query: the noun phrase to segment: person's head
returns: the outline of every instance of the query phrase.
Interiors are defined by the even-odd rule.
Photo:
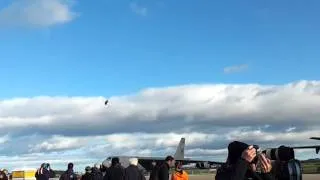
[[[74,166],[73,163],[69,163],[68,166],[68,170],[72,170]]]
[[[94,168],[99,169],[100,168],[100,164],[99,163],[95,163],[94,166]]]
[[[132,165],[137,166],[138,164],[138,159],[136,158],[130,158],[129,160],[129,164]]]
[[[182,162],[180,161],[176,161],[175,164],[175,170],[178,171],[182,171],[183,170],[182,167]]]
[[[156,166],[156,162],[154,160],[152,163],[153,168],[154,167]]]
[[[43,168],[48,169],[50,169],[50,164],[49,163],[45,163],[43,166]]]
[[[46,164],[47,163],[42,163],[40,167],[40,168],[44,168]]]
[[[111,165],[114,166],[120,163],[119,160],[119,158],[117,157],[116,157],[112,158],[112,160]]]
[[[236,141],[231,142],[228,146],[228,155],[227,162],[229,165],[233,165],[234,164],[241,158],[242,152],[248,148],[250,146],[247,144],[242,142]]]
[[[91,167],[89,166],[88,165],[85,169],[86,174],[87,173],[91,173]]]
[[[175,165],[175,161],[173,157],[171,156],[167,156],[165,160],[166,162],[169,166],[170,167],[174,167]]]
[[[102,162],[102,169],[106,169],[110,167],[111,163],[109,160],[106,160]]]

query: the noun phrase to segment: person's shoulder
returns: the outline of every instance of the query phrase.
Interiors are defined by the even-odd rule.
[[[163,163],[159,165],[158,168],[159,169],[167,169],[168,168],[166,163]]]
[[[139,167],[135,166],[129,166],[124,169],[137,169]]]
[[[120,164],[117,168],[123,171],[125,170],[125,167],[121,165]]]

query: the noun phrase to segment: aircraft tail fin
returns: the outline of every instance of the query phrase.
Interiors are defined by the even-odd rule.
[[[185,138],[181,138],[181,139],[174,155],[175,160],[184,160],[184,152],[185,142]]]

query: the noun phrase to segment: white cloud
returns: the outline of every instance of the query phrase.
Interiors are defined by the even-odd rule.
[[[87,139],[74,138],[70,137],[53,136],[51,139],[43,141],[42,143],[38,143],[32,146],[28,146],[30,147],[30,152],[47,151],[55,151],[71,149],[76,149],[81,147],[87,143]]]
[[[104,106],[105,97],[50,97],[42,96],[30,98],[13,98],[0,101],[0,138],[1,145],[0,154],[8,159],[18,163],[23,160],[13,160],[17,157],[29,158],[24,162],[26,166],[40,165],[44,161],[50,161],[57,167],[63,167],[69,161],[79,161],[79,167],[83,167],[89,163],[100,161],[110,155],[120,155],[163,156],[174,153],[176,147],[181,137],[186,137],[186,157],[209,158],[213,160],[225,160],[226,151],[225,149],[230,141],[235,140],[258,144],[264,148],[282,145],[310,145],[318,142],[307,138],[318,135],[320,125],[320,112],[318,108],[320,104],[320,81],[301,81],[282,85],[236,84],[188,85],[175,87],[157,88],[148,88],[134,95],[109,97],[109,106]],[[314,151],[308,151],[308,154],[299,152],[297,153],[302,159],[314,156]],[[7,163],[8,167],[16,165]],[[56,160],[54,156],[60,156]]]
[[[0,137],[0,144],[3,144],[9,141],[10,139],[11,138],[7,135]]]
[[[147,14],[147,8],[145,7],[143,7],[139,5],[138,4],[133,2],[134,3],[130,3],[130,7],[133,12],[137,14],[142,16],[146,16]]]
[[[287,129],[286,132],[291,132],[295,130],[297,128],[295,127],[291,127]]]
[[[244,64],[240,65],[225,67],[224,69],[224,73],[228,74],[232,73],[236,73],[244,71],[248,69],[248,65],[247,64]]]
[[[49,27],[54,25],[67,23],[73,20],[77,15],[76,13],[71,10],[72,0],[14,0],[11,4],[4,8],[0,10],[0,26],[11,27],[37,27],[35,28]]]
[[[177,129],[174,125],[180,124],[182,126],[177,130],[200,130],[209,126],[219,126],[224,127],[261,125],[294,127],[308,127],[312,128],[320,125],[318,108],[320,104],[320,82],[314,82],[300,81],[302,82],[288,84],[281,86],[262,86],[257,84],[237,85],[220,84],[212,85],[191,85],[158,89],[146,89],[134,95],[117,97],[109,97],[109,106],[104,106],[105,97],[49,97],[17,98],[0,101],[0,129],[6,130],[10,129],[23,130],[30,126],[33,131],[45,131],[50,134],[56,133],[65,135],[72,134],[101,134],[117,132],[133,132],[140,131],[161,132],[165,131],[169,132]]]
[[[308,145],[316,143],[308,138],[319,131],[305,131],[297,133],[278,132],[274,133],[245,129],[238,131],[239,127],[234,129],[227,131],[223,134],[213,133],[186,133],[182,134],[176,133],[171,133],[167,134],[163,133],[159,134],[151,133],[137,133],[115,134],[99,136],[75,137],[59,137],[60,142],[66,142],[67,146],[63,146],[63,149],[54,148],[58,152],[52,152],[51,149],[42,149],[45,154],[60,153],[62,157],[70,155],[74,158],[79,157],[91,157],[91,159],[87,159],[88,163],[100,162],[104,159],[111,155],[127,155],[150,156],[164,156],[174,153],[181,137],[186,137],[186,157],[192,158],[223,161],[225,160],[227,153],[226,147],[228,143],[234,140],[240,140],[250,144],[259,144],[263,149],[268,148],[274,148],[284,144],[285,145]],[[297,150],[298,158],[311,158],[315,151],[314,150],[304,151]],[[55,142],[56,137],[52,137],[51,139],[45,140],[46,144],[46,147],[62,147]],[[53,161],[49,157],[49,161],[55,165],[55,167],[61,167],[62,161]],[[35,145],[39,142],[29,145],[31,146]],[[74,161],[70,157],[68,161]],[[40,142],[40,145],[45,144]]]
[[[58,169],[65,170],[68,162],[74,162],[75,164],[75,168],[79,171],[83,171],[84,167],[89,164],[91,164],[94,160],[89,158],[83,157],[79,158],[79,157],[61,154],[53,153],[49,154],[45,153],[33,154],[14,156],[0,156],[0,160],[3,161],[2,166],[7,168],[10,170],[9,171],[14,169],[33,168],[39,168],[40,166],[43,162],[47,162],[51,164],[53,169],[57,169],[57,164],[58,166],[59,164]]]

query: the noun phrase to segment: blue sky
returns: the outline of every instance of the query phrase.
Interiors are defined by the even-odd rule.
[[[320,56],[318,52],[320,39],[318,18],[320,14],[318,10],[320,3],[316,1],[235,1],[214,1],[206,0],[197,2],[189,0],[183,1],[113,1],[106,1],[98,0],[93,3],[88,1],[75,1],[69,10],[78,14],[72,20],[62,24],[54,24],[50,26],[29,28],[25,27],[14,28],[9,26],[0,28],[0,41],[1,81],[6,83],[6,87],[1,90],[1,97],[26,96],[33,96],[41,94],[52,95],[109,95],[129,93],[150,86],[164,86],[189,83],[217,82],[222,83],[265,83],[279,84],[301,79],[316,79],[320,76],[317,70]],[[246,63],[248,67],[244,72],[233,74],[224,74],[223,69],[229,66],[238,66]],[[131,4],[135,3],[138,9],[145,8],[145,14],[135,12]],[[12,1],[5,1],[0,3],[0,7],[8,6]]]
[[[186,156],[225,161],[227,144],[232,140],[242,140],[246,142],[259,144],[263,147],[276,147],[283,144],[303,145],[316,143],[307,139],[312,136],[317,136],[320,128],[319,113],[320,75],[318,69],[320,65],[320,26],[318,22],[320,1],[233,0],[215,1],[210,0],[194,1],[143,0],[139,1],[115,0],[82,1],[78,0],[1,0],[0,5],[0,80],[3,84],[0,89],[0,159],[8,168],[14,168],[20,165],[36,167],[44,161],[51,162],[57,169],[63,169],[68,161],[75,161],[79,170],[110,155],[166,155],[174,152],[176,145],[182,136],[187,137]],[[300,159],[317,157],[313,150],[298,152]],[[107,109],[103,104],[105,97],[110,97],[110,104]]]

